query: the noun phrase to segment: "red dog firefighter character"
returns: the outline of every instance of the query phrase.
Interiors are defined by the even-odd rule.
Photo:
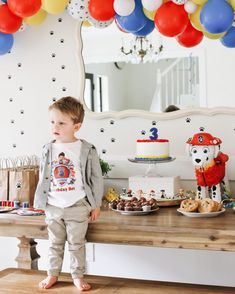
[[[207,197],[207,188],[212,199],[218,202],[222,201],[221,200],[221,187],[220,185],[223,180],[225,176],[225,163],[229,159],[228,155],[221,152],[220,149],[220,145],[222,142],[219,138],[215,137],[208,133],[198,133],[194,134],[193,138],[189,138],[187,142],[189,149],[189,153],[192,158],[193,163],[195,167],[195,172],[197,181],[198,197],[199,199],[203,199]]]

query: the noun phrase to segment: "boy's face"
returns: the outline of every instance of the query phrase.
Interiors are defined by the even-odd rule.
[[[50,114],[51,128],[52,135],[56,142],[61,143],[71,142],[75,140],[76,139],[74,135],[80,128],[81,127],[81,123],[79,123],[75,124],[72,120],[69,115],[65,114],[60,111],[56,109],[52,109],[49,113]]]

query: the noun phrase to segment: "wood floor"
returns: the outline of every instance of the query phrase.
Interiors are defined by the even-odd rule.
[[[116,278],[92,276],[87,276],[87,280],[92,284],[92,290],[88,292],[91,294],[148,294],[213,294],[220,294],[235,293],[235,288],[224,287],[206,286],[183,284],[160,282],[144,281],[140,280]],[[80,293],[73,284],[69,274],[63,274],[61,275],[58,283],[49,290],[43,290],[38,288],[38,284],[45,276],[45,272],[33,270],[9,269],[5,270],[0,272],[0,294],[32,294],[39,293],[62,294],[60,293],[71,294]]]

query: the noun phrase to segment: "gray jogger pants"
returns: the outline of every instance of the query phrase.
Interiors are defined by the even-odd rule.
[[[48,204],[45,211],[46,217],[46,222],[48,226],[49,243],[48,266],[48,275],[53,276],[58,276],[61,271],[63,262],[65,242],[68,241],[68,247],[70,255],[70,264],[71,274],[73,279],[83,277],[85,270],[85,244],[86,240],[85,238],[88,226],[90,213],[92,209],[88,202],[84,198],[70,207],[62,208],[56,207]]]

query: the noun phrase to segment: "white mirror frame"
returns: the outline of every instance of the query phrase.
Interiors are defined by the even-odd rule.
[[[91,111],[86,105],[84,100],[85,82],[85,68],[84,61],[82,53],[83,46],[81,30],[82,23],[78,21],[76,31],[77,51],[78,65],[80,74],[78,79],[79,83],[79,96],[84,106],[85,111],[87,116],[91,119],[103,119],[107,118],[120,119],[130,117],[138,117],[157,120],[166,120],[179,118],[196,114],[200,114],[204,115],[211,116],[218,114],[235,114],[235,107],[221,107],[205,108],[205,107],[189,109],[184,109],[172,112],[164,113],[159,113],[151,112],[143,110],[139,110],[131,109],[118,112],[110,111],[112,112],[96,113]]]

